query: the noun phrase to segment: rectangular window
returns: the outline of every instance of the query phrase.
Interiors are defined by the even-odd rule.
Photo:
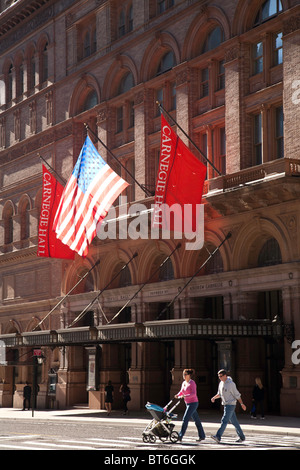
[[[130,101],[129,104],[129,128],[135,127],[134,126],[134,102]]]
[[[176,83],[171,83],[170,86],[170,110],[175,110],[176,108]]]
[[[263,70],[263,43],[261,42],[257,43],[253,46],[253,70],[254,74],[257,74],[262,72]]]
[[[279,32],[273,36],[273,65],[275,66],[283,63],[283,47],[282,36],[282,32]]]
[[[116,118],[117,120],[116,125],[116,129],[117,133],[122,132],[123,130],[123,108],[122,106],[117,108],[117,114]]]
[[[254,163],[256,165],[262,164],[262,118],[261,114],[258,114],[254,116]]]
[[[166,9],[166,1],[164,0],[158,0],[158,13],[163,13]]]
[[[204,157],[202,155],[201,159],[203,164],[207,166],[207,162],[206,158],[208,157],[208,144],[207,133],[204,133],[200,135],[200,149]],[[205,177],[207,180],[208,175],[206,171],[206,177]]]
[[[283,158],[284,156],[284,147],[283,126],[283,107],[281,106],[277,108],[276,109],[276,130],[275,134],[276,142],[276,157],[279,158]]]
[[[200,98],[207,97],[209,93],[209,72],[208,68],[206,68],[201,70],[200,92]]]
[[[42,57],[42,81],[45,82],[48,80],[48,56],[47,45],[46,45],[43,52]]]
[[[158,105],[156,103],[157,100],[160,104],[163,104],[163,100],[164,98],[163,89],[161,88],[157,90],[156,90],[155,107],[155,112],[154,114],[156,117],[160,115],[160,111]]]
[[[7,95],[7,103],[9,103],[12,99],[13,81],[13,77],[12,66],[11,64],[8,74],[8,78]]]
[[[30,88],[32,89],[34,88],[36,83],[35,80],[35,74],[36,70],[35,63],[35,59],[33,56],[30,61]]]
[[[226,174],[226,137],[225,128],[221,128],[220,131],[220,170],[223,176],[224,175]]]
[[[218,89],[220,90],[225,88],[225,73],[224,62],[226,61],[222,60],[224,61],[220,61],[218,65]]]
[[[168,8],[171,8],[174,4],[174,0],[157,0],[157,10],[158,14],[165,12]]]
[[[24,89],[24,71],[23,64],[21,64],[19,70],[19,96],[23,95]]]

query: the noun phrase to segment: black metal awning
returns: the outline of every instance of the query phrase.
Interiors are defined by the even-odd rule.
[[[263,320],[215,320],[189,318],[183,319],[152,321],[141,323],[131,323],[103,325],[96,327],[76,327],[54,330],[48,330],[0,335],[0,339],[6,347],[18,348],[23,347],[38,347],[47,346],[51,347],[60,346],[101,344],[112,343],[121,343],[155,341],[165,341],[179,339],[211,339],[249,337],[258,337],[278,339],[284,336],[291,336],[292,330],[292,325],[285,325],[279,321]]]

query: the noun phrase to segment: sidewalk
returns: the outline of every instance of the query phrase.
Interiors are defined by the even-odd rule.
[[[35,410],[32,417],[32,411],[25,411],[15,408],[0,408],[0,420],[3,419],[51,420],[89,422],[100,422],[107,423],[111,422],[123,424],[138,424],[145,426],[151,421],[151,417],[147,410],[135,411],[131,411],[128,416],[123,416],[121,410],[112,411],[111,415],[107,416],[106,410],[91,410],[87,407],[79,406],[70,409],[58,410]],[[239,413],[238,416],[239,421],[245,433],[251,434],[253,433],[298,436],[300,440],[300,418],[277,416],[267,416],[265,420],[258,419],[256,420],[251,419],[248,413]],[[219,412],[200,411],[199,415],[206,433],[215,432],[219,427],[222,414]],[[181,425],[182,414],[179,414],[178,418],[173,421],[180,427]]]

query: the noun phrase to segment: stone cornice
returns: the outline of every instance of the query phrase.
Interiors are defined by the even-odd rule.
[[[75,0],[61,0],[58,2],[54,0],[20,0],[5,10],[0,15],[0,54],[2,54],[17,43],[27,35],[36,30],[47,22],[56,15],[60,14],[64,10],[72,5]]]

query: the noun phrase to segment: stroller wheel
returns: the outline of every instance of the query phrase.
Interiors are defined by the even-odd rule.
[[[170,440],[172,443],[176,443],[179,439],[179,436],[177,432],[175,431],[173,431],[170,435]]]
[[[145,434],[142,435],[143,442],[149,442],[149,435]]]
[[[155,443],[156,441],[156,436],[152,434],[149,435],[149,440],[151,443]]]

